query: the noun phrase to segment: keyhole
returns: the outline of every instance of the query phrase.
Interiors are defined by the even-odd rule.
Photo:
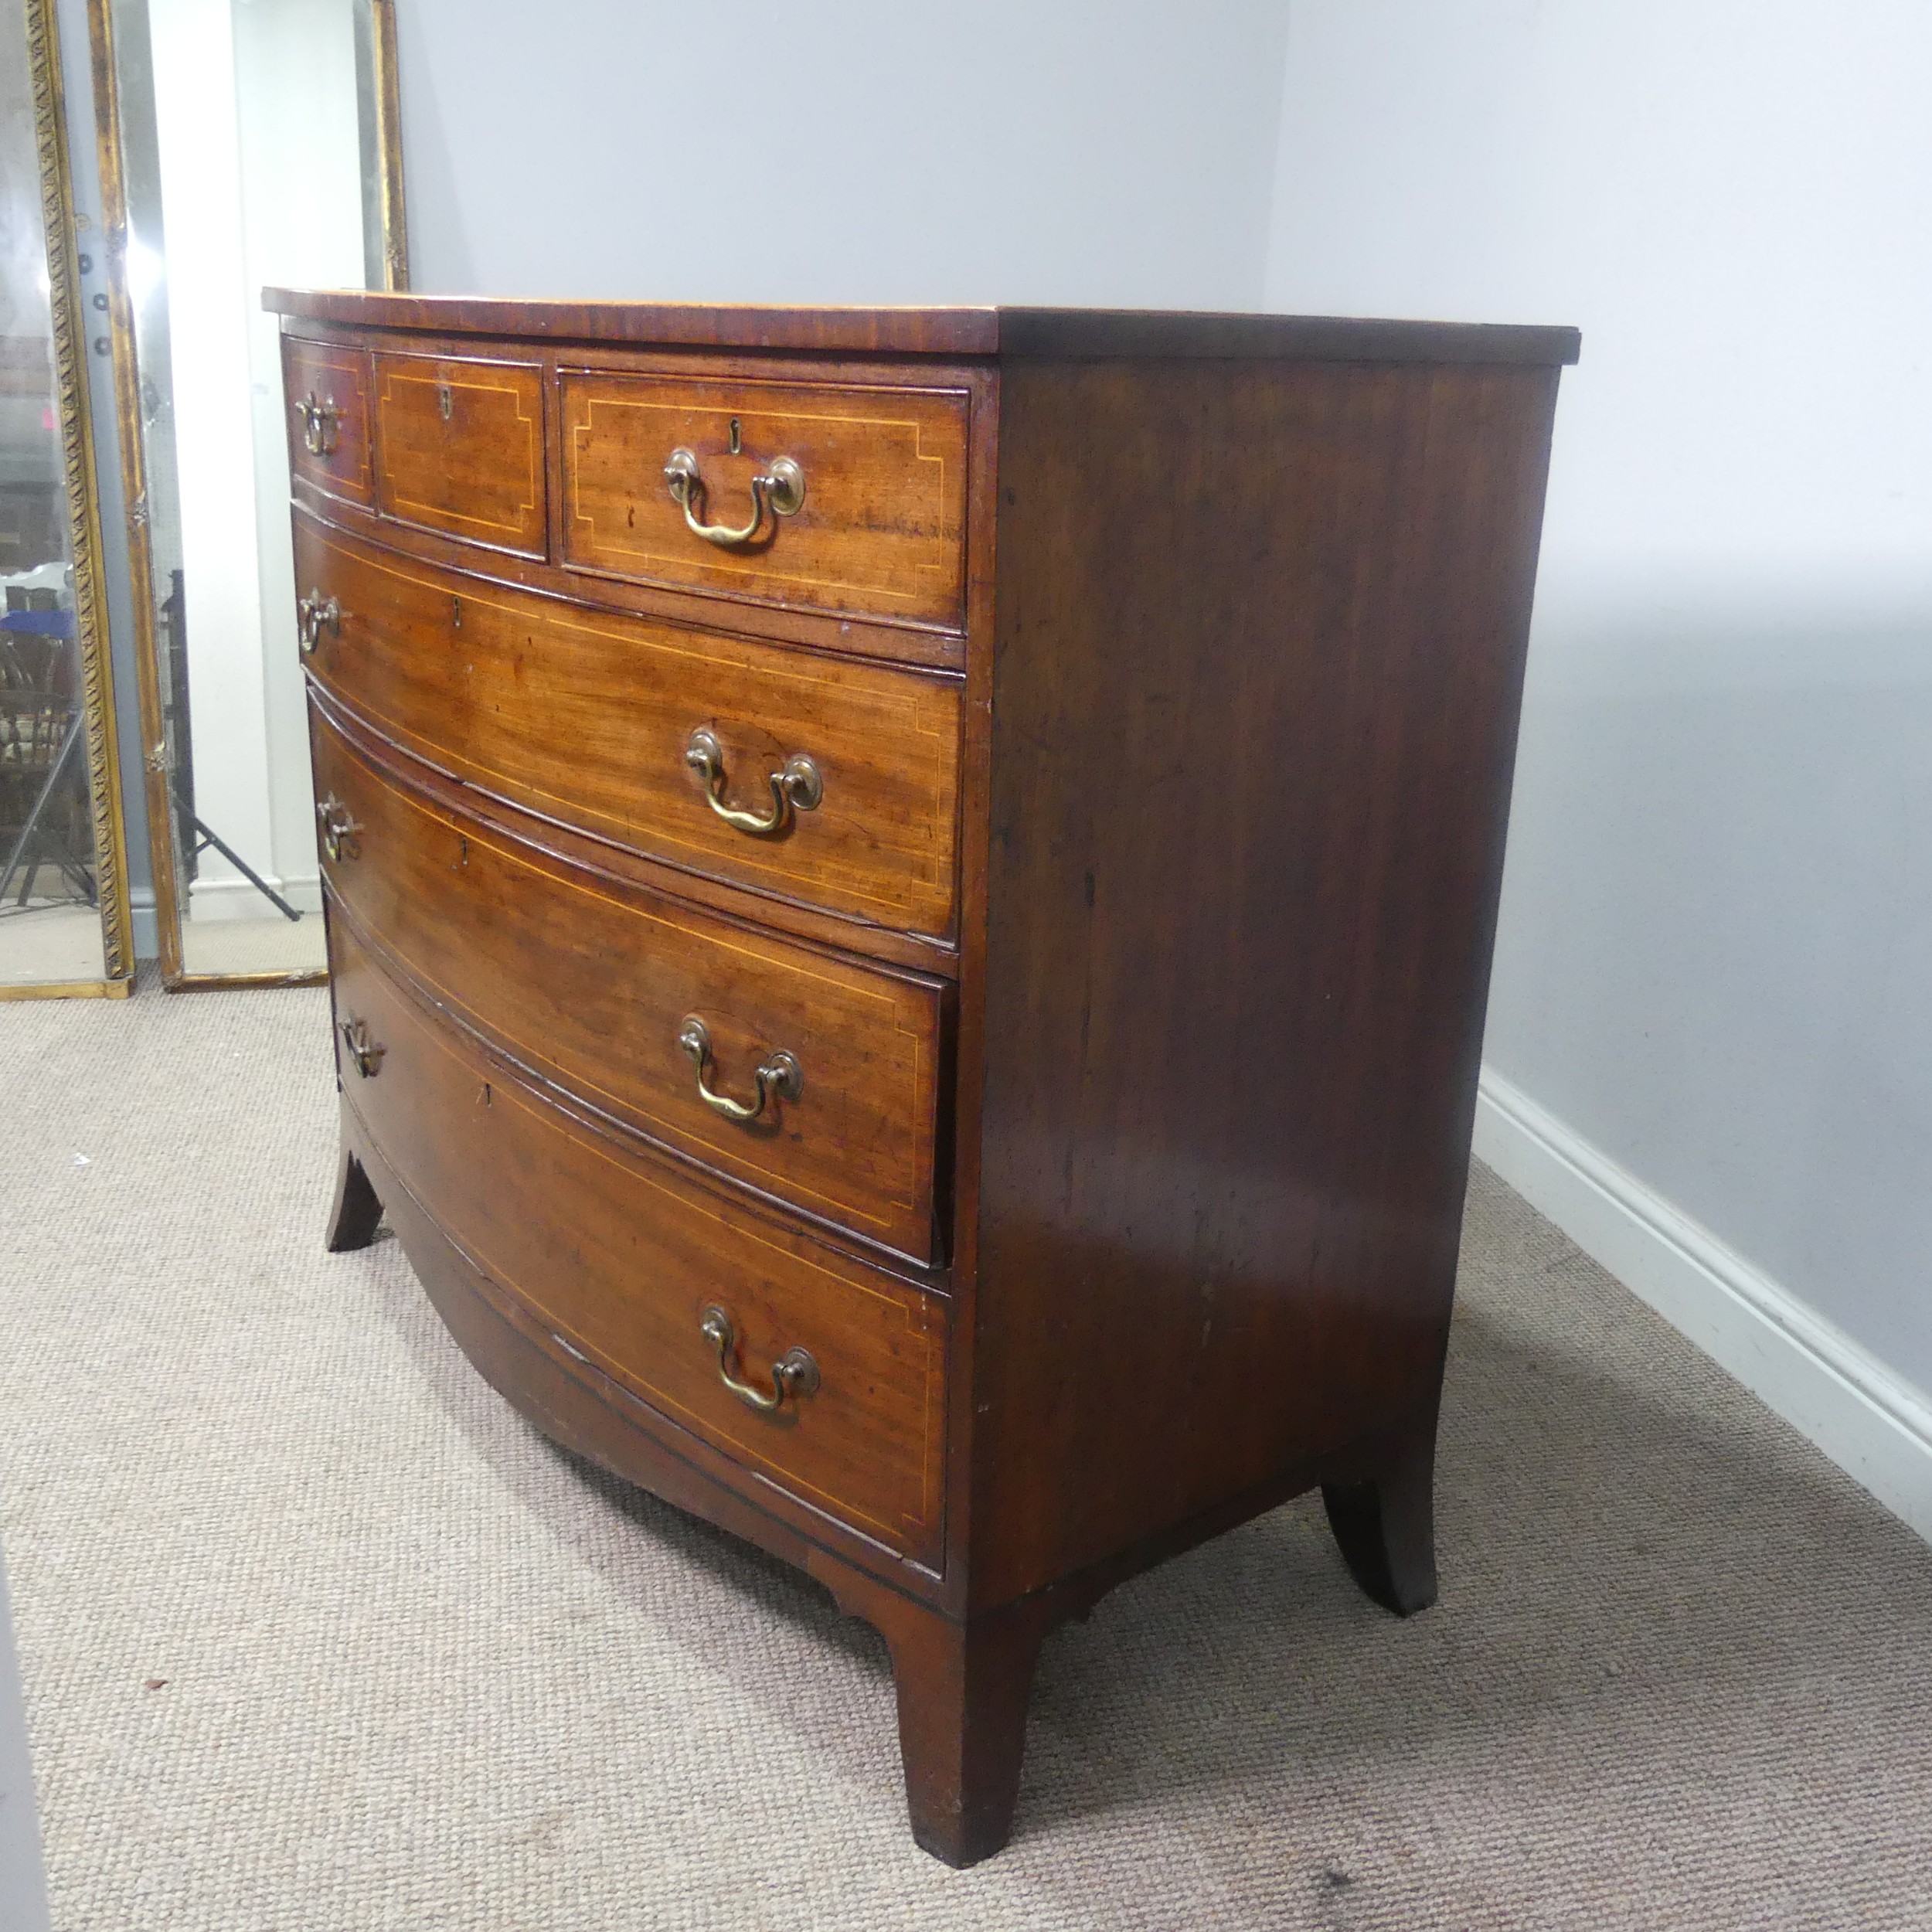
[[[451,600],[451,612],[453,628],[459,630],[462,626],[462,608],[460,597],[453,596]]]
[[[459,857],[459,867],[467,867],[469,849],[468,842],[466,836],[459,835],[460,853]]]
[[[734,455],[741,454],[741,427],[740,420],[734,417],[730,420],[730,453]]]
[[[451,420],[453,413],[453,394],[450,384],[442,383],[438,385],[437,392],[439,410],[442,420],[447,423]]]

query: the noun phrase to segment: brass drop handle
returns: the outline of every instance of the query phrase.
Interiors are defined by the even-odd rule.
[[[339,631],[341,613],[338,600],[332,596],[325,600],[319,590],[312,590],[308,596],[300,600],[298,607],[299,645],[304,655],[314,652],[325,630]]]
[[[341,801],[332,794],[315,807],[321,828],[322,845],[330,860],[338,862],[360,857],[359,835],[364,827],[354,819]]]
[[[784,829],[792,811],[814,810],[825,795],[822,777],[815,761],[803,752],[788,755],[779,769],[767,774],[774,802],[770,813],[764,816],[728,806],[723,801],[726,781],[722,743],[714,732],[705,726],[694,730],[687,743],[685,761],[705,780],[706,801],[713,812],[733,828],[754,836],[770,836]]]
[[[802,1071],[795,1056],[781,1049],[770,1053],[753,1071],[757,1096],[755,1104],[747,1104],[711,1089],[706,1078],[712,1057],[708,1030],[701,1018],[694,1015],[684,1019],[678,1036],[678,1046],[695,1062],[698,1094],[710,1109],[734,1122],[747,1123],[760,1119],[773,1094],[787,1100],[797,1100],[802,1090]]]
[[[345,1046],[360,1077],[372,1079],[378,1073],[387,1049],[372,1042],[365,1022],[359,1019],[344,1020],[338,1027]]]
[[[304,446],[311,454],[325,457],[332,454],[336,445],[338,428],[345,413],[329,397],[320,400],[312,389],[294,407],[302,420]]]
[[[773,1393],[768,1395],[754,1384],[739,1379],[732,1369],[737,1339],[733,1324],[724,1308],[713,1304],[702,1311],[700,1332],[716,1349],[719,1378],[726,1389],[747,1406],[767,1413],[779,1410],[789,1393],[794,1402],[818,1390],[821,1377],[815,1359],[802,1346],[789,1349],[772,1364]]]
[[[750,480],[753,508],[750,522],[737,529],[700,522],[696,512],[706,491],[695,454],[686,447],[675,448],[663,471],[673,499],[682,507],[688,527],[697,536],[719,547],[740,547],[753,542],[764,523],[767,509],[774,518],[794,515],[802,506],[805,495],[805,479],[801,466],[790,457],[780,457]]]

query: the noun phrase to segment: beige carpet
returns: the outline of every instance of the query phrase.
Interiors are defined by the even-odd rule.
[[[1442,1443],[1440,1606],[1399,1624],[1357,1594],[1305,1502],[1128,1587],[1046,1649],[1015,1844],[995,1862],[957,1876],[919,1855],[905,1833],[883,1649],[791,1573],[550,1449],[488,1391],[444,1338],[393,1243],[333,1259],[319,1245],[332,1151],[324,995],[278,992],[0,1008],[9,1085],[0,1135],[0,1519],[15,1602],[56,1927],[62,1932],[296,1932],[296,1928],[1048,1927],[1900,1927],[1932,1925],[1932,1554],[1491,1179],[1475,1189]]]

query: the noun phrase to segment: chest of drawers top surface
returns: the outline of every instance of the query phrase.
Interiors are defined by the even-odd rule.
[[[997,1849],[1011,1818],[1032,1658],[1044,1631],[1128,1573],[1313,1485],[1364,1588],[1404,1613],[1433,1596],[1430,1480],[1556,375],[1579,347],[1570,329],[1048,310],[739,308],[269,292],[283,319],[298,576],[331,951],[344,1153],[332,1241],[358,1246],[386,1213],[451,1332],[491,1380],[560,1440],[811,1570],[892,1647],[911,1816],[921,1843],[957,1862]]]
[[[538,342],[821,353],[855,356],[901,355],[947,357],[1141,355],[1566,365],[1577,360],[1581,337],[1574,328],[1206,312],[999,306],[782,306],[600,301],[541,301],[270,287],[264,291],[264,308],[293,321],[521,338]]]

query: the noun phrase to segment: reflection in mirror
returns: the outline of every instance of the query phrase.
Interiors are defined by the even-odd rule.
[[[97,517],[86,431],[85,372],[79,338],[64,128],[50,0],[0,0],[0,992],[125,993],[132,981],[124,875],[118,862],[118,804],[104,627],[97,623]]]
[[[117,316],[123,414],[134,416],[138,448],[129,459],[129,499],[144,502],[146,597],[148,743],[163,750],[148,782],[165,974],[170,978],[313,977],[326,964],[288,528],[289,485],[277,324],[259,304],[264,285],[386,286],[399,278],[389,22],[372,0],[92,0],[117,142],[104,145],[104,177],[117,172],[127,233]]]

